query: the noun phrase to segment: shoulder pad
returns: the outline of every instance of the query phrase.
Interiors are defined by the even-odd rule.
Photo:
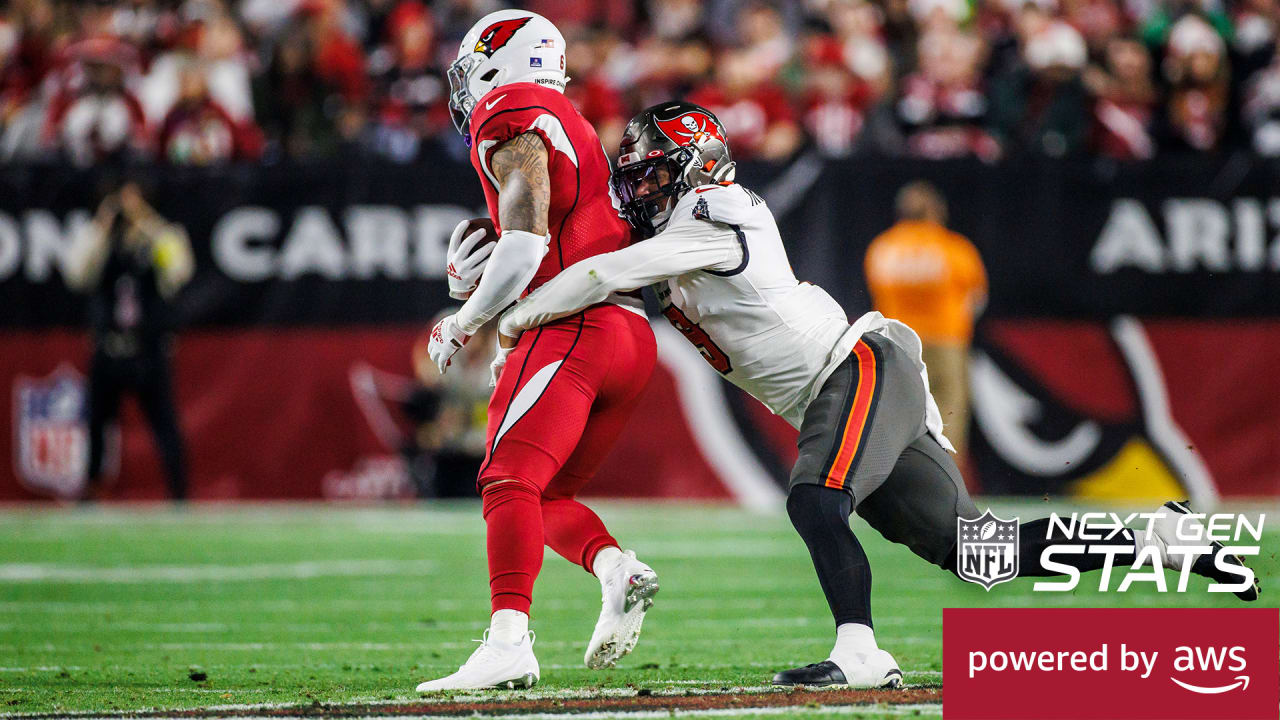
[[[559,111],[565,99],[558,91],[532,83],[514,83],[495,88],[479,99],[473,111],[473,122],[478,120],[481,124],[487,118],[497,113],[530,107],[542,107],[554,111]]]
[[[689,213],[694,219],[731,224],[740,224],[757,205],[762,205],[764,201],[752,191],[735,183],[719,185],[707,185],[694,188],[682,198],[674,213]]]

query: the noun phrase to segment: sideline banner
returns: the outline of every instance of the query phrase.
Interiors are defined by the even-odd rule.
[[[804,158],[787,167],[743,166],[739,176],[774,208],[797,275],[830,290],[852,318],[870,308],[861,268],[866,245],[892,223],[892,196],[902,184],[921,177],[934,181],[949,199],[953,227],[973,239],[986,261],[993,292],[975,344],[972,368],[974,421],[968,477],[978,492],[1091,498],[1190,497],[1197,500],[1280,495],[1280,229],[1280,169],[1265,162],[1182,163],[1175,159],[1125,166],[1094,162],[935,163],[857,158],[826,163]],[[154,170],[155,205],[188,229],[197,254],[197,275],[178,299],[178,394],[192,459],[192,487],[197,497],[311,497],[392,495],[391,450],[372,443],[350,377],[354,366],[407,377],[411,342],[435,313],[450,305],[443,273],[448,234],[458,220],[482,212],[483,200],[470,165],[443,154],[415,167],[378,164]],[[0,448],[9,447],[8,462],[0,462],[0,500],[55,496],[76,483],[83,464],[84,299],[67,291],[62,280],[72,237],[92,214],[96,175],[57,167],[0,167],[0,332]],[[668,367],[650,389],[655,417],[679,417],[688,434],[677,445],[648,431],[624,434],[618,455],[681,469],[681,458],[697,457],[694,471],[669,470],[680,481],[642,480],[628,492],[647,496],[765,498],[761,482],[783,487],[794,452],[794,430],[725,384],[715,389],[717,428],[689,422],[710,379]],[[121,435],[119,466],[129,477],[127,497],[158,497],[161,487],[147,433],[129,410]],[[278,383],[269,372],[254,372],[250,359],[304,370]],[[283,424],[277,406],[314,412]],[[236,452],[251,475],[230,472]],[[249,447],[218,439],[243,435]],[[752,490],[730,487],[744,476]]]

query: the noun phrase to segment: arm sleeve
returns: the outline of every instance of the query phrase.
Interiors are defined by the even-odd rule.
[[[486,323],[519,297],[534,276],[547,249],[547,237],[522,231],[504,231],[499,239],[476,289],[458,312],[456,318],[463,332],[473,335]]]
[[[504,334],[511,335],[574,313],[605,300],[611,293],[641,288],[658,281],[700,269],[713,267],[740,257],[741,250],[735,233],[724,225],[695,221],[672,226],[655,236],[624,249],[587,258],[567,268],[520,303],[503,317],[500,328]]]

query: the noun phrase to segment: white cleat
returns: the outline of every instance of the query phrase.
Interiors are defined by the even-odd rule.
[[[896,688],[901,686],[903,679],[902,672],[893,657],[887,651],[879,649],[869,655],[862,664],[851,667],[844,671],[847,685],[851,688],[859,689]]]
[[[446,677],[421,683],[415,690],[420,693],[454,690],[466,690],[496,688],[508,689],[531,688],[538,682],[540,674],[539,664],[533,652],[534,634],[530,631],[520,643],[512,645],[491,641],[487,629],[480,645],[458,671]]]
[[[657,575],[651,568],[636,559],[633,550],[623,552],[623,557],[602,581],[602,610],[584,657],[584,664],[591,669],[611,668],[623,657],[632,651],[637,643],[646,611],[653,605],[653,599],[659,589]]]

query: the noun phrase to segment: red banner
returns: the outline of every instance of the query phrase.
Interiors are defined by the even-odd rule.
[[[173,369],[177,409],[187,452],[193,500],[280,499],[381,499],[413,496],[399,463],[397,446],[378,432],[380,417],[395,413],[394,400],[367,390],[371,374],[394,383],[411,383],[411,348],[422,328],[270,329],[186,332],[177,337]],[[10,399],[9,413],[0,413],[0,458],[12,459],[0,465],[0,501],[77,496],[83,484],[88,442],[84,414],[90,345],[84,333],[69,331],[0,333],[0,386]],[[734,494],[707,460],[682,412],[672,372],[660,366],[650,381],[640,406],[586,494],[644,498],[730,499]],[[152,436],[135,403],[123,404],[113,459],[107,464],[105,499],[145,500],[165,498],[166,492]]]
[[[943,609],[945,716],[949,720],[1085,720],[1107,718],[1131,720],[1276,720],[1280,712],[1280,612],[1275,609]]]

